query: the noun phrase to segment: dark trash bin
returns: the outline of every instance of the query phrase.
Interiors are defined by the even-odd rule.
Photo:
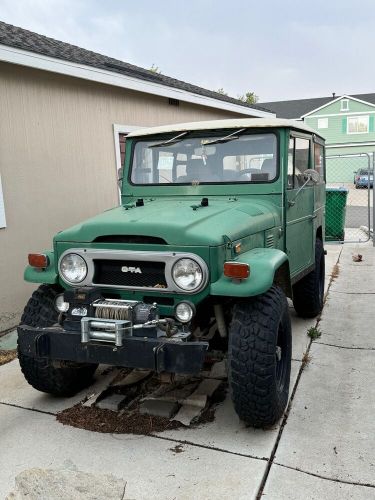
[[[344,241],[345,235],[345,222],[347,198],[349,190],[344,187],[330,187],[326,189],[326,214],[325,235],[326,241]]]

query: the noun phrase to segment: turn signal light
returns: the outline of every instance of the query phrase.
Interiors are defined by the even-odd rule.
[[[49,263],[49,259],[47,255],[43,254],[29,254],[28,257],[28,262],[30,266],[37,268],[47,268]]]
[[[250,275],[250,267],[248,264],[237,262],[225,262],[224,265],[224,275],[230,278],[235,279],[239,279],[239,280],[248,278]]]

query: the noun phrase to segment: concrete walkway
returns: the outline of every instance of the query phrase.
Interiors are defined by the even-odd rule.
[[[325,310],[319,325],[323,335],[310,346],[307,330],[317,322],[297,319],[292,308],[293,336],[292,397],[288,416],[272,429],[266,431],[247,428],[237,419],[228,397],[217,409],[215,421],[196,428],[172,431],[146,436],[100,434],[61,425],[54,417],[57,412],[82,400],[88,392],[83,392],[72,398],[61,400],[37,392],[26,384],[16,361],[0,367],[0,498],[4,498],[14,487],[15,477],[23,471],[34,468],[95,474],[98,478],[110,473],[123,482],[126,491],[118,498],[135,499],[247,499],[263,497],[269,499],[375,499],[375,453],[374,449],[375,423],[375,352],[374,329],[371,318],[374,307],[375,281],[375,253],[371,246],[360,247],[327,245],[327,279],[339,259],[339,275],[331,285]],[[360,250],[365,260],[357,264],[352,261],[351,254]],[[302,370],[302,358],[308,349],[311,362]]]

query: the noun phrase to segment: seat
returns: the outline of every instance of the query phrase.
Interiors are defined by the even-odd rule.
[[[276,174],[276,164],[274,159],[265,159],[262,164],[260,173],[264,174],[268,174],[268,180],[271,180],[275,178]]]

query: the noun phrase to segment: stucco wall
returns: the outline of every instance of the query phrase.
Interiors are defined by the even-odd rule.
[[[37,252],[51,247],[52,237],[56,232],[117,204],[117,192],[113,124],[146,126],[189,121],[235,117],[240,115],[181,102],[179,107],[168,105],[168,99],[121,89],[0,62],[0,174],[2,178],[7,223],[7,227],[0,230],[0,331],[15,325],[24,306],[34,287],[23,282],[23,272],[29,252]]]

